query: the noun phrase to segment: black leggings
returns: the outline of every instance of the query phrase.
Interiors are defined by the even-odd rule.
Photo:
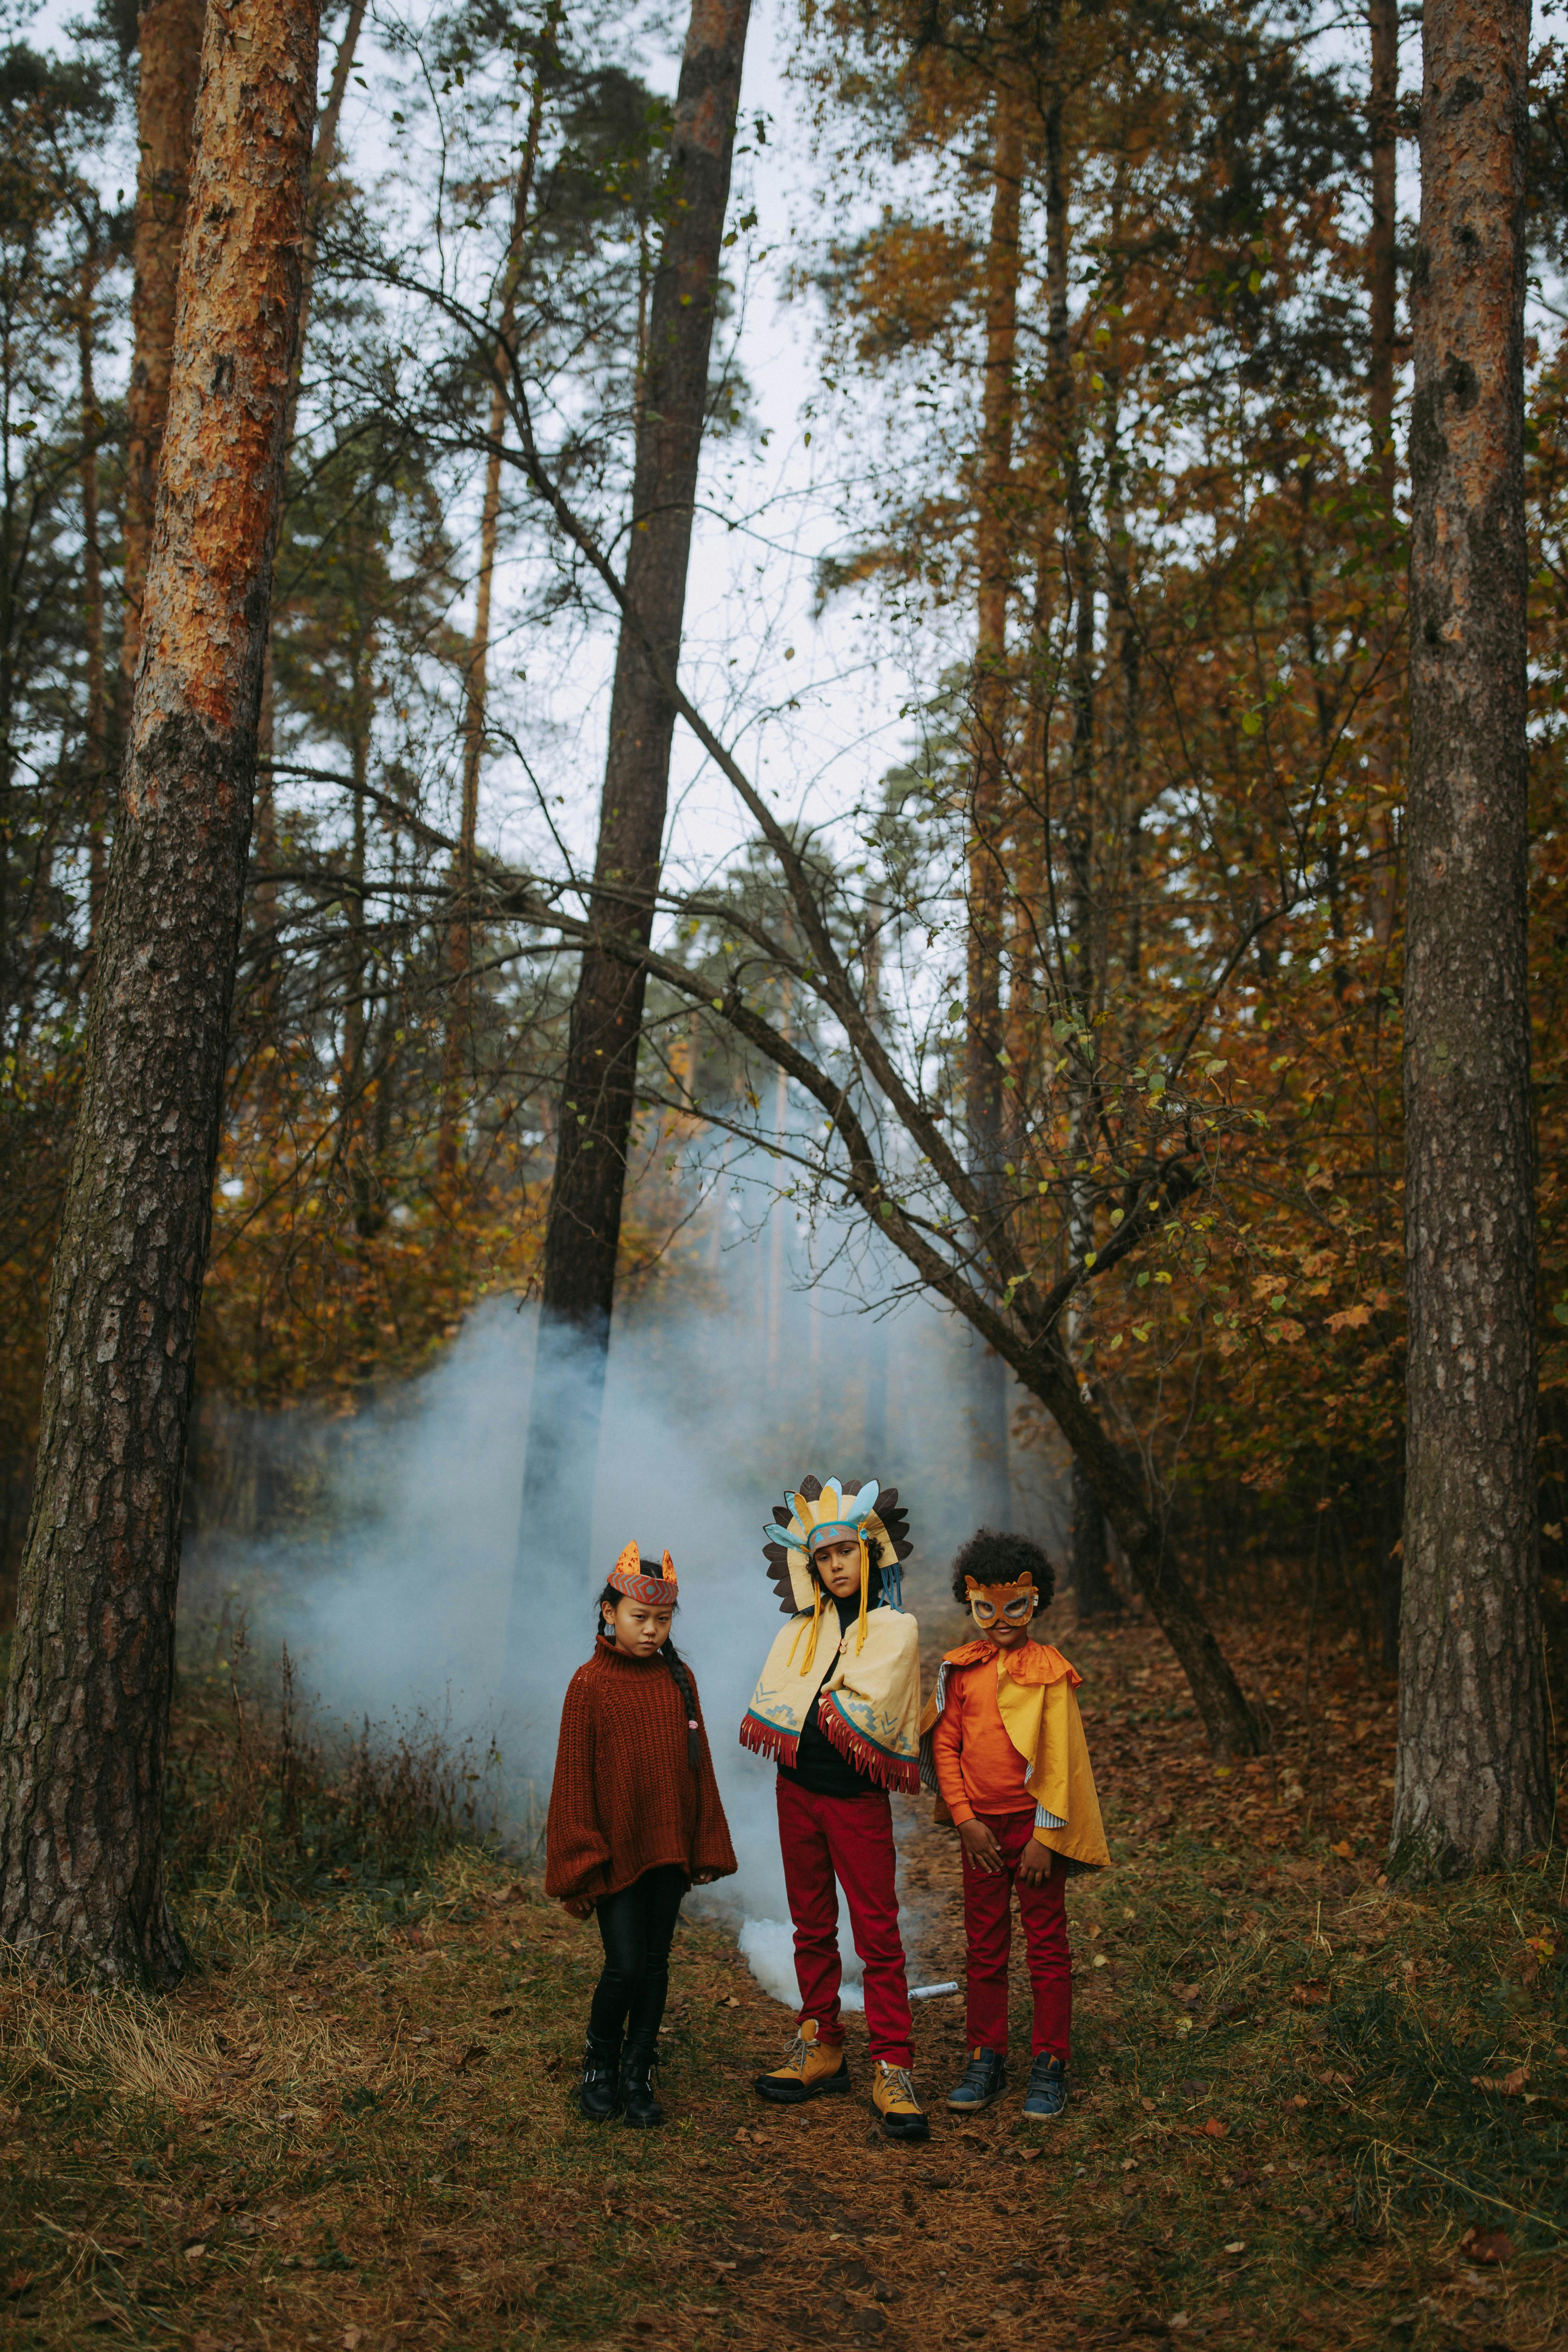
[[[657,2037],[668,1994],[669,1950],[679,1909],[690,1880],[679,1865],[660,1865],[646,1872],[629,1885],[595,1902],[595,1912],[606,1960],[595,1991],[590,2012],[590,2032],[602,2041],[618,2040],[624,2029],[628,2045],[651,2048]]]

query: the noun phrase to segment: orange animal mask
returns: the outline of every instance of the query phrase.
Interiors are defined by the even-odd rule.
[[[1039,1604],[1039,1593],[1034,1583],[1026,1580],[1005,1585],[983,1586],[966,1576],[965,1582],[972,1614],[977,1626],[984,1633],[999,1623],[1013,1628],[1027,1626]]]

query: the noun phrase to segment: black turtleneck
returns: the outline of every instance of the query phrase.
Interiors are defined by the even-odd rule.
[[[884,1794],[879,1783],[850,1762],[820,1728],[821,1689],[837,1665],[837,1643],[824,1667],[818,1692],[799,1738],[795,1766],[778,1765],[779,1775],[813,1793],[832,1798],[858,1798]],[[837,1612],[840,1641],[857,1623],[859,1612],[858,1592],[847,1600],[833,1600]],[[874,1570],[868,1600],[869,1607],[879,1601],[880,1578]],[[826,1610],[819,1639],[831,1631]]]

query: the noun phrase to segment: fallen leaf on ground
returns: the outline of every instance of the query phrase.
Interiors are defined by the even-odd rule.
[[[1329,1987],[1323,1983],[1313,1982],[1300,1984],[1292,1988],[1289,1997],[1289,2006],[1312,2007],[1325,2004],[1329,1997]]]
[[[1530,2078],[1528,2066],[1519,2066],[1502,2077],[1478,2075],[1471,2078],[1472,2085],[1487,2091],[1510,2096],[1518,2096],[1524,2091]]]
[[[1471,2262],[1484,2265],[1502,2264],[1511,2260],[1514,2251],[1510,2237],[1501,2229],[1479,2231],[1472,2228],[1467,2231],[1460,2242],[1460,2249]]]
[[[1221,2119],[1211,2116],[1205,2120],[1200,2128],[1202,2135],[1213,2138],[1220,2138],[1226,2137],[1228,2131],[1228,2125]]]

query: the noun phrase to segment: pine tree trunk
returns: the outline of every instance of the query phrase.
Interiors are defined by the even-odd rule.
[[[965,1104],[971,1167],[999,1216],[1003,1081],[1001,981],[1007,823],[1006,717],[1010,699],[1006,633],[1012,576],[1012,511],[1020,204],[1023,169],[1023,101],[1005,63],[994,102],[992,213],[986,260],[986,334],[975,545],[977,596],[969,883]]]
[[[316,75],[317,0],[239,0],[211,16],[203,54],[190,214],[140,665],[95,972],[77,1133],[52,1287],[35,1499],[23,1567],[0,1768],[0,1937],[40,1970],[117,1981],[168,1982],[184,1962],[163,1889],[161,1818],[184,1465],[197,1315],[208,1244],[226,1048],[250,831],[258,705],[281,487],[284,407],[293,353]]]
[[[336,154],[342,110],[363,21],[366,0],[352,0],[336,52],[327,98],[317,121],[311,159],[307,233],[303,248],[299,323],[285,425],[286,467],[296,438],[298,411],[311,305],[321,217]],[[270,625],[262,681],[258,736],[258,779],[256,795],[257,862],[259,871],[254,894],[253,929],[269,943],[263,961],[259,992],[265,1000],[273,993],[272,940],[277,922],[276,851],[275,700],[273,645]]]
[[[992,157],[992,213],[986,260],[986,333],[976,531],[976,639],[968,899],[965,1109],[970,1163],[994,1221],[1006,1215],[1002,1189],[1004,1079],[1001,977],[1010,807],[1005,732],[1011,689],[1007,671],[1007,621],[1012,583],[1012,511],[1024,103],[1015,59],[1005,57],[996,92]],[[981,1523],[1005,1528],[1011,1525],[1006,1367],[978,1340],[969,1349],[973,1506]]]
[[[127,446],[122,533],[124,608],[121,667],[128,687],[133,680],[141,638],[143,593],[155,508],[160,453],[168,406],[177,288],[191,166],[195,106],[206,0],[150,0],[138,13],[137,185],[133,236],[132,358],[126,398]]]
[[[1391,570],[1396,534],[1394,403],[1396,322],[1398,0],[1369,0],[1371,87],[1369,112],[1371,220],[1368,404],[1374,461],[1382,494],[1385,559]],[[1371,821],[1374,871],[1369,896],[1373,936],[1383,947],[1392,940],[1395,903],[1394,835],[1389,806],[1394,795],[1399,696],[1394,660],[1396,628],[1386,621],[1375,633],[1373,649],[1380,669],[1373,726],[1377,801]]]
[[[81,267],[79,347],[81,450],[79,468],[82,514],[84,639],[86,683],[85,747],[86,820],[89,854],[89,940],[95,939],[101,912],[107,843],[108,736],[105,652],[105,611],[101,559],[99,452],[105,425],[96,394],[94,362],[97,286],[103,258],[96,247]]]
[[[1064,488],[1066,535],[1063,569],[1074,612],[1068,686],[1072,719],[1066,848],[1067,869],[1064,1006],[1080,1025],[1071,1070],[1067,1163],[1072,1171],[1067,1245],[1075,1262],[1095,1248],[1092,1186],[1076,1174],[1088,1158],[1096,1090],[1088,1033],[1099,996],[1094,883],[1095,691],[1094,552],[1071,361],[1068,305],[1068,197],[1060,53],[1061,10],[1054,0],[1048,10],[1050,79],[1046,91],[1045,145],[1047,252],[1047,372],[1057,459]],[[1105,1570],[1105,1516],[1091,1478],[1075,1455],[1070,1483],[1072,1569],[1079,1612],[1089,1620],[1113,1615],[1121,1604]],[[1087,1295],[1080,1290],[1069,1306],[1067,1345],[1086,1405],[1092,1402]]]
[[[1522,452],[1528,0],[1427,0],[1424,24],[1421,232],[1412,286],[1415,378],[1412,425],[1411,698],[1405,1037],[1405,1209],[1409,1338],[1399,1738],[1392,1854],[1403,1874],[1442,1874],[1503,1863],[1546,1843],[1551,1825],[1539,1591],[1536,1472],[1535,1264],[1526,916],[1525,541]]]
[[[566,1068],[544,1252],[542,1305],[513,1618],[518,1639],[529,1622],[532,1562],[548,1559],[553,1577],[585,1561],[591,1493],[633,1118],[645,976],[605,946],[585,947],[570,1019]],[[679,78],[669,161],[669,208],[654,285],[637,444],[625,592],[662,667],[678,668],[726,206],[750,0],[694,0]],[[659,877],[675,711],[647,660],[636,627],[624,625],[618,646],[590,919],[597,932],[647,943]],[[566,1388],[559,1368],[580,1360],[582,1374]]]

